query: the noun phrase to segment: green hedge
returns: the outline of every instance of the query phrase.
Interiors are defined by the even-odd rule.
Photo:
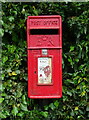
[[[2,10],[0,14],[2,14],[2,20],[0,20],[0,22],[2,25],[2,29],[0,29],[0,34],[2,37],[3,42],[2,45],[3,50],[2,51],[2,64],[3,68],[2,77],[2,84],[0,85],[1,95],[0,102],[2,106],[2,108],[1,106],[2,112],[0,112],[0,118],[9,120],[45,120],[59,120],[57,119],[64,120],[89,120],[89,2],[81,3],[45,3],[33,3],[25,3],[21,2],[23,3],[2,3]],[[35,15],[60,15],[62,16],[63,24],[63,97],[59,99],[55,99],[39,100],[29,99],[27,96],[27,57],[26,34],[26,22],[27,16],[32,16]]]

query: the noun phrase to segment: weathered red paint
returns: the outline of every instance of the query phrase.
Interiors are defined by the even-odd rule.
[[[57,15],[52,15],[54,16],[28,16],[27,23],[27,36],[28,60],[28,97],[31,98],[61,98],[62,96],[62,23],[61,16]],[[43,84],[38,84],[38,58],[51,58],[52,69],[47,65],[48,66],[44,67],[42,73],[40,73],[40,79],[42,76],[43,73],[47,78],[51,75],[52,72],[52,82],[48,84],[44,82]],[[47,53],[45,54],[42,53],[42,50],[45,49],[47,50]],[[49,32],[49,31],[52,33],[51,35]],[[47,80],[46,77],[45,79]]]

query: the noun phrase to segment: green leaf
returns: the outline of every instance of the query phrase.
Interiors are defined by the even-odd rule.
[[[43,112],[42,110],[41,115],[44,116],[46,119],[48,116],[48,112]]]
[[[55,108],[55,107],[53,103],[52,102],[49,106],[53,111]]]
[[[18,70],[14,71],[18,74],[20,74],[20,70]]]
[[[27,106],[28,105],[21,104],[21,106],[20,106],[23,111],[28,111]]]
[[[2,97],[8,95],[5,93],[1,93],[1,95]]]
[[[22,98],[23,104],[27,104],[25,95],[23,95]]]
[[[0,20],[0,25],[3,25],[4,24],[3,20]]]
[[[16,115],[22,117],[24,114],[25,113],[21,112]]]
[[[74,46],[70,46],[70,51],[73,51],[74,50]]]
[[[49,106],[44,106],[44,109],[47,110],[49,109]]]
[[[71,116],[74,116],[74,111],[72,110],[71,114],[70,112]]]
[[[2,37],[4,35],[4,31],[1,27],[0,29],[0,36]]]
[[[75,59],[76,62],[79,62],[79,59]]]
[[[70,96],[72,96],[72,93],[68,91],[67,90],[67,94]]]
[[[59,103],[57,99],[54,103],[54,104],[57,108],[59,105]]]
[[[0,91],[2,91],[3,87],[1,83],[0,86]]]
[[[15,49],[16,51],[16,46],[12,45],[8,45],[7,48],[8,48],[8,52],[13,53],[14,53]]]
[[[0,98],[0,103],[2,103],[4,99],[5,98]]]
[[[68,60],[71,64],[72,63],[72,59],[70,58],[68,58]]]
[[[89,111],[89,104],[86,108],[86,111]]]
[[[17,90],[17,98],[21,97],[22,96],[22,92],[19,90]]]
[[[6,115],[10,115],[8,111],[5,111],[5,113]]]
[[[74,110],[77,110],[75,111],[79,110],[79,108],[77,105]]]
[[[0,112],[0,118],[6,118],[6,115],[3,115],[5,114]]]
[[[11,23],[14,19],[14,17],[12,16],[11,17],[10,15],[9,20]]]
[[[84,32],[86,35],[87,31],[87,27],[84,27]]]
[[[10,67],[8,70],[7,68],[7,71],[8,73],[13,71],[11,69]]]
[[[15,106],[14,106],[11,112],[12,112],[13,115],[16,116],[18,112],[18,108]]]
[[[2,59],[3,63],[4,63],[8,60],[8,56],[4,56]]]

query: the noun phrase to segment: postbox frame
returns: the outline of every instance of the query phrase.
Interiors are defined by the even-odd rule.
[[[62,96],[62,21],[61,16],[57,15],[52,15],[54,16],[28,16],[27,23],[27,47],[28,45],[27,49],[28,48],[27,52],[28,52],[28,97],[32,98],[36,99],[35,98],[39,99],[40,98],[61,98]],[[29,66],[31,66],[31,64],[30,60],[31,62],[30,58],[31,60],[30,55],[30,50],[40,50],[43,49],[49,49],[47,50],[52,49],[56,50],[55,49],[59,50],[60,48],[60,54],[59,52],[60,56],[59,54],[60,58],[60,73],[59,77],[60,81],[60,87],[58,91],[60,90],[60,94],[50,95],[46,95],[48,96],[44,95],[33,95],[31,92],[31,85],[33,85],[32,78],[30,74],[31,74],[31,68]],[[29,19],[48,19],[51,18],[55,18],[53,19],[58,18],[60,20],[59,25],[60,27],[58,28],[57,26],[58,32],[58,34],[60,34],[59,40],[60,38],[60,42],[59,46],[49,47],[41,46],[43,47],[36,47],[38,46],[34,47],[30,46],[29,40],[30,38],[29,29],[28,25],[29,27]],[[36,78],[36,83],[35,83],[38,87],[41,86],[41,87],[44,86],[48,86],[50,89],[50,86],[54,86],[54,81],[53,79],[51,84],[38,84],[38,79],[37,80]],[[41,52],[41,55],[36,55],[36,64],[38,64],[37,58],[38,59],[40,57],[50,57],[52,58],[51,65],[53,62],[53,55],[45,55],[43,56]],[[54,70],[53,66],[54,67],[52,64],[52,78],[53,76],[53,68]],[[36,66],[36,71],[38,70],[38,66]],[[51,29],[49,28],[45,27],[47,28],[43,28],[46,29]],[[35,29],[34,27],[30,29]],[[38,73],[37,74],[37,78],[38,78]],[[54,29],[56,28],[51,28]]]

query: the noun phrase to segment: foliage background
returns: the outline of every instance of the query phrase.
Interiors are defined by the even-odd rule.
[[[89,2],[81,3],[54,3],[50,2],[44,3],[38,3],[34,2],[36,3],[2,3],[2,10],[0,14],[2,14],[2,21],[0,18],[0,24],[2,24],[2,28],[0,28],[0,34],[2,37],[3,41],[2,45],[3,49],[2,54],[2,64],[3,68],[2,79],[2,84],[0,85],[1,95],[0,102],[2,105],[0,114],[0,118],[3,120],[24,120],[22,119],[29,120],[84,120],[89,120]],[[34,15],[60,15],[62,16],[63,26],[63,97],[59,99],[33,100],[28,98],[27,95],[27,59],[26,32],[26,22],[27,16],[32,16]]]

